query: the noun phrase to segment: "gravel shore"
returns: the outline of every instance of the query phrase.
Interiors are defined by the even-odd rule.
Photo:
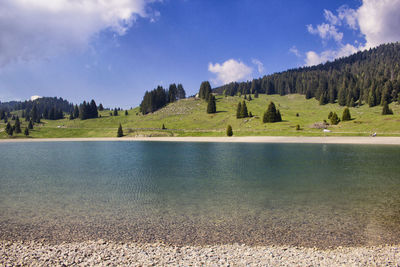
[[[197,266],[201,265],[208,266],[291,266],[400,266],[400,246],[385,246],[352,248],[340,247],[329,250],[323,250],[312,248],[305,248],[277,246],[263,246],[253,247],[235,244],[231,245],[201,246],[183,246],[179,247],[160,244],[122,243],[108,242],[99,240],[74,243],[65,243],[58,245],[51,245],[35,241],[22,243],[23,242],[0,241],[0,266],[7,266],[100,266],[117,266],[182,265],[187,266],[192,265]]]

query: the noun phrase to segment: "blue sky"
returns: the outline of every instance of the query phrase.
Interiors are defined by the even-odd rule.
[[[0,47],[3,52],[0,56],[0,101],[29,99],[32,95],[47,96],[60,96],[76,103],[94,98],[98,102],[110,107],[118,106],[125,108],[137,106],[146,90],[151,90],[160,84],[166,87],[171,83],[182,83],[189,96],[196,93],[202,81],[209,80],[214,87],[230,81],[241,81],[301,66],[316,64],[384,43],[400,40],[398,31],[400,4],[398,0],[331,1],[233,0],[226,1],[184,0],[149,1],[143,0],[111,0],[101,6],[93,0],[85,0],[80,3],[69,0],[6,0],[0,6]],[[395,18],[389,18],[393,12]]]

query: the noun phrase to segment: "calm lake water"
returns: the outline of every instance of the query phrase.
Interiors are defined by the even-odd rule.
[[[192,143],[155,142],[46,142],[40,143],[0,143],[0,239],[17,240],[46,240],[51,242],[76,241],[101,238],[114,241],[163,242],[180,245],[187,244],[243,243],[251,245],[291,245],[324,247],[393,244],[400,244],[400,146],[297,144]]]

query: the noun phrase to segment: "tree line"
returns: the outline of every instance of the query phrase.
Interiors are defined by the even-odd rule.
[[[168,91],[161,86],[157,86],[157,88],[151,91],[146,91],[142,101],[140,105],[140,112],[144,115],[155,111],[165,106],[169,103],[172,103],[180,99],[184,99],[186,97],[186,93],[182,85],[183,84],[170,84]]]

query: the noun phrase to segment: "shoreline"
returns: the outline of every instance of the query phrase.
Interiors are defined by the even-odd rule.
[[[324,250],[313,248],[309,248],[285,246],[251,246],[235,244],[200,246],[172,246],[159,243],[127,243],[107,242],[102,240],[71,243],[65,243],[58,245],[50,245],[39,241],[23,242],[0,241],[0,265],[6,266],[13,265],[32,266],[49,265],[53,266],[86,265],[148,266],[153,265],[203,265],[207,266],[221,265],[244,266],[249,265],[288,266],[368,266],[395,266],[400,264],[400,249],[398,245],[350,247],[342,247]]]
[[[318,144],[359,144],[382,145],[400,145],[400,137],[320,137],[301,137],[279,136],[245,136],[243,137],[125,137],[119,138],[115,137],[85,138],[41,138],[33,139],[35,138],[17,139],[0,139],[0,143],[47,142],[61,142],[104,141],[146,141],[169,142],[205,142],[228,143],[295,143]]]

